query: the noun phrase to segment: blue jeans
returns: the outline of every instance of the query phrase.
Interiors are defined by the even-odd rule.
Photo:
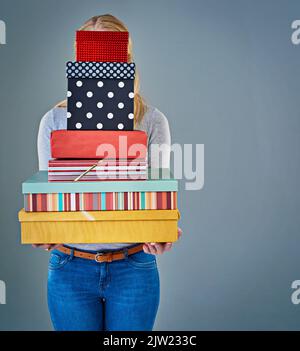
[[[142,251],[129,255],[123,259],[110,262],[97,263],[96,261],[80,258],[65,254],[57,250],[53,250],[50,255],[48,275],[48,303],[51,319],[55,330],[92,331],[122,331],[139,330],[150,331],[153,327],[159,304],[160,292],[159,275],[155,255],[149,254]]]

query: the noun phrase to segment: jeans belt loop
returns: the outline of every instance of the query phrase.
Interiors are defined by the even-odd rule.
[[[113,254],[114,253],[110,252],[109,251],[108,256],[107,262],[112,262]]]
[[[125,259],[129,258],[128,257],[128,248],[126,248],[123,250],[124,258]]]

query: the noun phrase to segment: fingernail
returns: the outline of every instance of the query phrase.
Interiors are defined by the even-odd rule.
[[[155,245],[155,243],[150,243],[151,245]]]

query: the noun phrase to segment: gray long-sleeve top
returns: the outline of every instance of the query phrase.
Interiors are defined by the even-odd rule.
[[[160,167],[169,168],[170,158],[170,145],[171,141],[168,120],[158,109],[149,106],[140,124],[135,127],[136,130],[141,130],[146,132],[148,136],[148,162],[149,166],[156,168]],[[53,130],[62,130],[67,129],[67,112],[66,108],[56,107],[46,113],[41,120],[39,128],[38,139],[38,148],[39,170],[48,170],[48,162],[51,157],[50,144],[50,135]],[[118,243],[108,244],[104,243],[90,244],[82,244],[69,244],[67,245],[79,249],[97,251],[118,249],[133,245],[133,243]],[[161,158],[156,152],[151,155],[151,145],[154,144],[162,145],[163,143],[166,147],[162,148]]]

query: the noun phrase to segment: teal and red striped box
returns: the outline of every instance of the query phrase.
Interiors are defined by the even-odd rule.
[[[123,210],[168,210],[177,209],[177,200],[178,182],[172,176],[168,169],[149,169],[147,179],[143,181],[135,180],[121,181],[108,181],[96,182],[92,181],[76,182],[48,182],[48,171],[40,171],[24,182],[22,186],[22,191],[24,195],[24,207],[26,212],[85,211],[100,211]]]

